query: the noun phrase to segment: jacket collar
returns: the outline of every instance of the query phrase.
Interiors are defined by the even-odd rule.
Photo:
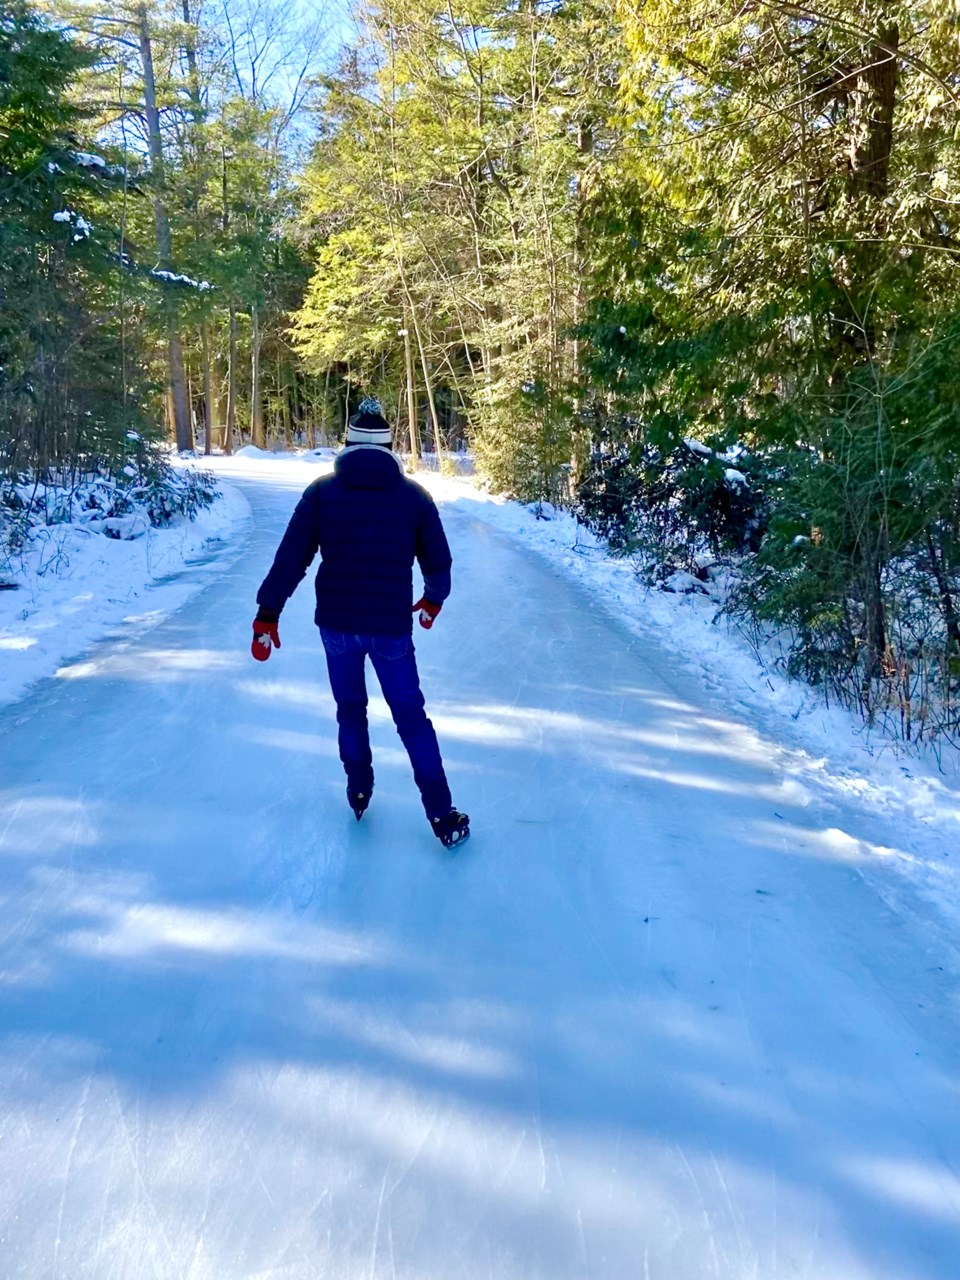
[[[386,454],[391,457],[403,475],[404,469],[399,456],[385,446],[373,444],[353,443],[342,448],[335,457],[335,463],[347,456],[363,452],[375,452],[382,455]]]

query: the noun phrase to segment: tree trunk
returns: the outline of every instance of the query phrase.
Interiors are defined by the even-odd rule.
[[[225,439],[228,402],[227,382],[229,374],[228,366],[220,352],[212,360],[212,373],[214,385],[215,405],[216,415],[214,425],[214,431],[221,448],[225,451]]]
[[[952,646],[960,654],[960,621],[950,584],[931,532],[927,529],[926,538],[931,570],[935,578],[940,596],[942,614],[946,628],[948,640],[948,647]]]
[[[285,448],[289,451],[293,446],[293,426],[291,410],[290,389],[287,366],[285,360],[278,355],[277,365],[278,391]]]
[[[224,453],[228,455],[232,454],[236,427],[237,386],[237,321],[235,305],[231,300],[229,314],[228,373],[227,408],[224,447]]]
[[[209,324],[205,319],[201,326],[201,344],[203,368],[202,373],[204,392],[204,412],[205,435],[204,454],[208,456],[212,453],[212,443],[217,413],[210,353]]]
[[[172,315],[168,321],[168,359],[170,403],[175,435],[178,451],[193,451],[194,443],[190,410],[187,392],[186,378],[182,344],[176,325],[175,319]]]
[[[434,447],[436,455],[438,470],[441,466],[441,435],[430,373],[418,324],[414,319],[414,324],[426,392],[434,439]]]
[[[251,345],[251,400],[250,415],[252,443],[258,448],[265,449],[266,443],[261,392],[261,347],[262,339],[260,327],[258,305],[253,303],[250,311],[252,328]]]
[[[331,443],[329,425],[331,417],[330,398],[330,388],[331,370],[328,365],[325,377],[320,428],[320,442],[322,447],[329,447]]]
[[[852,123],[850,149],[851,187],[853,194],[866,197],[869,221],[876,238],[881,237],[886,219],[883,202],[888,193],[898,70],[899,29],[895,23],[879,27],[875,41],[862,51],[852,87]],[[882,589],[883,538],[880,530],[865,550],[864,578],[865,636],[869,677],[882,676],[887,657],[885,606]],[[862,248],[857,266],[857,309],[858,337],[867,361],[874,359],[876,326],[871,300],[882,263],[880,246],[873,243]]]
[[[310,397],[302,379],[295,376],[295,385],[297,389],[298,419],[305,431],[307,447],[314,450],[317,446],[316,409],[315,399],[312,412],[310,405]],[[329,368],[326,375],[329,379]]]
[[[202,109],[198,63],[196,49],[196,27],[190,12],[189,0],[182,0],[182,10],[184,25],[184,47],[188,68],[189,89],[192,105],[192,111],[195,123],[199,123],[202,115]]]
[[[163,201],[165,178],[162,141],[147,6],[142,4],[137,9],[139,43],[143,70],[145,107],[154,191],[153,203],[158,259],[162,269],[172,269],[172,245],[169,223]],[[179,336],[175,306],[168,303],[167,320],[167,339],[169,404],[178,451],[193,450],[193,436],[186,390],[182,344]]]
[[[405,362],[407,410],[408,416],[410,456],[413,469],[418,469],[420,461],[420,453],[418,433],[416,394],[415,388],[412,349],[410,334],[410,321],[405,309],[403,330]]]
[[[236,421],[237,380],[236,375],[237,349],[237,325],[235,300],[231,296],[229,303],[226,408],[223,443],[223,450],[226,455],[232,454]],[[225,241],[229,230],[228,175],[226,149],[221,145],[221,195],[222,199],[221,216],[221,227]]]
[[[887,644],[885,610],[882,587],[880,550],[877,546],[864,547],[863,555],[864,563],[864,640],[866,652],[866,677],[871,680],[882,676],[887,653]]]
[[[862,233],[866,241],[854,252],[855,274],[849,300],[843,306],[853,314],[843,317],[848,337],[858,356],[872,358],[876,348],[876,327],[874,297],[878,273],[882,271],[885,252],[882,242],[887,233],[888,215],[884,202],[889,191],[889,176],[894,136],[893,127],[898,79],[897,51],[899,47],[899,29],[895,23],[880,27],[875,42],[859,51],[859,68],[851,77],[850,139],[849,143],[850,191],[853,198],[863,200],[861,211]]]
[[[897,52],[899,47],[899,29],[895,23],[879,28],[876,42],[863,51],[860,67],[853,78],[853,126],[851,134],[851,171],[854,189],[861,191],[879,201],[886,197],[889,187],[889,172],[893,141],[893,126],[898,78]]]

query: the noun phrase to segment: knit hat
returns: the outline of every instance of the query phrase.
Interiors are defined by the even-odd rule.
[[[376,398],[371,397],[361,400],[357,413],[349,420],[346,439],[347,445],[364,444],[384,446],[389,449],[392,443],[392,433],[389,425],[382,415],[382,406]]]

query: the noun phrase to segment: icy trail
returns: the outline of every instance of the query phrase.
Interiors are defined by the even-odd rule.
[[[0,1274],[20,1280],[263,1277],[438,1280],[955,1280],[960,1271],[960,1037],[954,956],[929,907],[857,850],[896,845],[896,834],[819,803],[783,771],[781,754],[703,708],[696,684],[666,656],[596,612],[586,594],[454,502],[444,509],[455,558],[455,594],[418,654],[458,804],[473,815],[475,839],[452,857],[431,839],[384,707],[374,702],[378,791],[359,827],[346,807],[308,580],[283,615],[283,650],[261,667],[247,655],[253,596],[303,482],[245,480],[256,523],[244,555],[178,613],[140,637],[103,647],[0,716]]]

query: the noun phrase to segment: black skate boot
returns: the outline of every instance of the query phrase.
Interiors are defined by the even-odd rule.
[[[348,802],[355,815],[357,821],[359,822],[369,806],[370,800],[370,793],[357,791],[353,791],[348,788],[347,793]]]
[[[448,814],[430,821],[435,834],[445,848],[452,848],[468,839],[470,833],[468,816],[453,808]]]

